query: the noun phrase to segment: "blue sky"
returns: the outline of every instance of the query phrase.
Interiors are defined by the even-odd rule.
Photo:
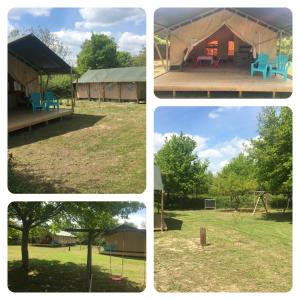
[[[197,146],[196,151],[201,159],[209,158],[210,164],[209,168],[212,172],[216,173],[221,170],[223,166],[227,164],[231,158],[242,152],[245,146],[249,144],[249,139],[257,137],[257,116],[261,109],[260,107],[160,107],[155,112],[155,117],[154,151],[156,152],[163,146],[165,138],[181,132],[190,136],[197,142]]]
[[[69,46],[73,53],[73,62],[80,49],[80,46],[84,40],[90,37],[92,32],[105,34],[114,38],[118,45],[119,50],[128,51],[133,54],[137,54],[146,43],[146,28],[145,13],[142,9],[136,8],[16,8],[9,11],[8,16],[8,29],[9,31],[15,28],[24,29],[32,27],[38,27],[47,28],[61,39],[65,45]]]
[[[140,210],[135,213],[129,215],[128,218],[129,219],[124,219],[118,218],[120,223],[128,222],[136,224],[138,228],[143,229],[144,229],[143,223],[144,224],[146,224],[146,208]]]

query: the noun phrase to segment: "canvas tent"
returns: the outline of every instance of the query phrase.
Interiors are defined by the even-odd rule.
[[[117,255],[139,257],[146,257],[146,232],[144,229],[140,229],[124,224],[112,230],[107,232],[103,236],[106,244],[102,247],[101,254]]]
[[[155,16],[155,33],[166,38],[170,46],[168,57],[167,66],[180,66],[188,59],[195,48],[218,32],[223,29],[229,30],[232,34],[237,43],[234,51],[239,51],[239,45],[249,45],[254,58],[260,53],[267,53],[273,60],[276,54],[277,42],[282,36],[291,34],[292,15],[289,9],[281,8],[259,8],[255,9],[247,8],[191,8],[187,9],[173,8],[164,8],[157,10]]]
[[[140,66],[142,67],[129,67],[105,69],[89,70],[80,77],[76,83],[76,95],[78,99],[98,99],[127,100],[132,100],[136,101],[145,100],[146,90],[146,67]]]
[[[32,33],[27,35],[15,37],[8,40],[8,131],[10,132],[44,122],[57,118],[61,118],[72,113],[75,104],[75,100],[73,96],[72,73],[72,68],[59,56],[48,47]],[[44,92],[47,88],[49,76],[56,74],[70,74],[70,92],[72,109],[58,109],[46,112],[32,113],[29,98],[32,92],[40,93],[42,99]]]
[[[156,165],[154,165],[154,192],[160,192],[160,200],[158,205],[159,205],[160,210],[159,212],[154,214],[154,230],[159,230],[164,231],[162,230],[167,230],[167,226],[164,219],[164,189],[163,182],[162,180],[160,167]]]
[[[44,235],[39,238],[38,245],[42,245],[61,246],[68,246],[75,245],[76,243],[76,236],[68,232],[64,231],[60,231],[58,232],[53,234],[49,233]]]

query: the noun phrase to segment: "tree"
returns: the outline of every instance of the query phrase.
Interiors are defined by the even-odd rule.
[[[125,51],[119,51],[118,50],[117,55],[118,66],[123,67],[128,67],[132,66],[133,62],[133,58],[131,54],[129,52]]]
[[[24,270],[29,270],[29,259],[28,250],[29,236],[30,232],[37,227],[48,223],[49,228],[54,231],[68,227],[95,229],[99,229],[104,232],[110,229],[117,224],[117,220],[113,217],[118,216],[126,218],[129,214],[145,207],[143,204],[136,202],[12,202],[8,208],[8,227],[21,231],[22,235],[21,242],[22,266]]]
[[[146,47],[143,47],[140,51],[138,55],[133,57],[133,66],[146,66]]]
[[[87,40],[82,44],[80,52],[77,57],[77,65],[78,65],[77,69],[80,74],[82,74],[88,70],[92,69],[113,68],[118,66],[117,51],[117,46],[113,38],[107,36],[103,34],[95,34],[93,33],[90,39]]]
[[[256,165],[256,175],[260,188],[274,194],[285,194],[289,199],[292,195],[292,111],[287,107],[278,108],[272,107],[265,107],[258,117],[258,130],[259,138],[251,140],[252,147],[250,150],[251,155]]]
[[[155,156],[155,163],[161,167],[162,174],[165,190],[167,193],[174,194],[180,197],[184,197],[192,193],[196,186],[201,187],[203,192],[207,187],[207,175],[208,161],[201,161],[198,157],[195,151],[196,147],[196,142],[191,138],[182,134],[178,135],[172,135],[170,139],[165,141],[165,143]]]
[[[44,223],[45,223],[56,215],[60,213],[64,205],[64,202],[12,202],[8,208],[8,227],[21,231],[22,235],[21,240],[22,268],[27,271],[29,268],[29,259],[28,248],[29,236],[30,230]]]
[[[231,160],[228,165],[224,166],[222,170],[217,176],[214,181],[214,186],[213,190],[217,195],[226,196],[230,198],[231,205],[236,209],[234,210],[239,210],[242,200],[243,196],[252,191],[256,189],[256,182],[254,178],[254,173],[255,171],[253,162],[251,158],[247,155],[241,153],[236,157]]]

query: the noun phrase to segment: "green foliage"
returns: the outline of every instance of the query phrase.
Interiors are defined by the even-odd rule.
[[[50,90],[60,97],[70,97],[71,95],[71,80],[70,75],[52,75],[54,76],[50,76],[47,90]]]
[[[292,51],[293,47],[293,39],[291,35],[290,37],[286,37],[281,40],[281,43],[279,40],[277,43],[277,47],[278,53],[280,50],[280,54],[283,54],[288,55],[290,61],[292,61],[293,57]]]
[[[141,51],[140,51],[138,55],[133,57],[133,61],[132,65],[135,66],[146,66],[146,49],[144,46]]]
[[[157,45],[166,45],[166,40],[162,38],[157,35],[154,35],[154,39]]]
[[[132,56],[129,52],[123,51],[119,51],[118,50],[117,55],[118,66],[123,67],[128,67],[132,66],[134,58]]]
[[[77,57],[77,69],[80,74],[82,74],[90,69],[95,69],[110,68],[117,67],[118,65],[117,51],[117,47],[116,43],[113,38],[107,36],[103,34],[92,34],[91,38],[83,43],[81,47],[81,50]]]
[[[252,140],[252,144],[251,155],[256,165],[256,175],[260,188],[265,190],[273,194],[279,194],[281,193],[291,197],[292,191],[292,111],[287,107],[283,107],[278,109],[273,107],[267,107],[263,109],[258,118],[259,125],[258,128],[259,138]]]
[[[215,179],[214,184],[213,192],[217,195],[225,196],[229,197],[230,202],[230,206],[234,207],[237,211],[241,205],[246,199],[247,194],[251,191],[256,190],[256,182],[254,178],[255,167],[250,157],[242,153],[236,157],[231,160],[228,165],[225,166]]]
[[[167,192],[181,198],[185,197],[189,194],[194,192],[195,188],[197,187],[199,193],[204,192],[208,186],[208,175],[207,171],[208,165],[208,161],[201,161],[195,152],[196,142],[191,138],[182,134],[178,135],[180,136],[174,135],[168,140],[166,140],[164,145],[155,156],[155,163],[160,166],[162,173],[165,190]]]

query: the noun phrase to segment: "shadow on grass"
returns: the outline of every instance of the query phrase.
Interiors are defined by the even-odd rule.
[[[49,260],[31,259],[30,262],[31,270],[28,272],[24,272],[21,268],[21,261],[14,261],[8,262],[8,288],[13,292],[87,292],[86,273],[86,266],[82,264],[75,264],[71,262],[63,263],[57,260]],[[98,266],[93,266],[93,277],[92,292],[138,292],[142,291],[142,287],[137,283],[125,279],[119,283],[112,282],[111,275],[108,271]]]
[[[164,219],[167,226],[168,230],[181,230],[183,222],[183,221],[178,219],[172,218],[166,218]]]
[[[76,189],[64,187],[63,181],[53,178],[52,177],[51,182],[44,179],[40,176],[37,176],[27,169],[20,171],[16,169],[8,173],[8,189],[11,193],[18,194],[26,194],[30,193],[34,194],[41,193],[79,193]]]
[[[32,131],[28,131],[28,129],[23,129],[10,134],[8,138],[8,149],[29,144],[57,136],[59,136],[70,132],[75,131],[94,126],[97,122],[106,117],[104,115],[100,116],[84,114],[73,114],[72,116],[64,117],[62,121],[60,121],[57,119],[51,121],[50,120],[48,126],[43,123],[35,125]]]
[[[275,213],[270,212],[270,213],[262,215],[261,219],[269,221],[284,222],[290,222],[288,223],[292,224],[292,212],[284,212],[286,213],[280,212],[273,212]]]

